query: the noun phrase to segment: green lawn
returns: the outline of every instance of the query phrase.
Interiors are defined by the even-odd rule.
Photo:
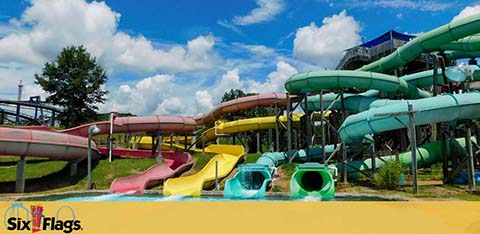
[[[26,174],[26,179],[30,179],[39,178],[47,175],[53,173],[57,172],[63,169],[68,163],[64,161],[53,161],[35,162],[35,160],[27,159]],[[16,164],[8,166],[0,166],[0,182],[7,182],[16,180]],[[15,162],[18,160],[17,156],[15,160],[7,161],[2,162]],[[3,159],[10,158],[8,157],[0,157]],[[35,159],[38,160],[40,159]]]
[[[118,158],[109,163],[108,160],[101,160],[96,167],[92,170],[92,180],[95,185],[95,189],[108,189],[112,181],[116,178],[128,176],[137,174],[143,171],[156,164],[156,160],[152,158],[138,159]],[[83,178],[75,187],[81,189],[86,188],[87,184],[87,178]]]

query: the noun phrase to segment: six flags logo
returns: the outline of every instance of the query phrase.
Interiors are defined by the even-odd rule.
[[[39,205],[33,205],[28,209],[24,207],[22,203],[13,203],[6,211],[4,217],[4,225],[7,230],[12,231],[30,231],[34,233],[41,231],[51,231],[67,233],[71,233],[75,231],[83,230],[80,220],[76,219],[74,211],[70,206],[62,206],[57,211],[55,217],[45,216],[44,211],[44,207]],[[63,219],[59,218],[59,215],[63,209],[70,211],[71,219]]]

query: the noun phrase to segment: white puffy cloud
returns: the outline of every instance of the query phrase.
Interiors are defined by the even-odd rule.
[[[204,113],[209,111],[213,109],[214,105],[213,106],[213,101],[212,97],[208,91],[206,90],[200,90],[195,93],[195,98],[196,112],[199,113]]]
[[[215,40],[213,35],[200,36],[188,42],[186,46],[176,45],[170,45],[168,50],[157,49],[153,46],[151,41],[142,36],[134,37],[122,32],[118,32],[117,28],[121,15],[113,10],[103,2],[87,2],[83,0],[31,0],[31,6],[24,11],[19,20],[11,20],[11,26],[23,29],[8,34],[0,40],[0,62],[9,61],[38,65],[54,58],[63,47],[70,45],[84,45],[99,61],[110,69],[131,69],[139,71],[150,71],[161,70],[173,72],[182,71],[190,71],[211,68],[219,58],[213,50]]]
[[[468,6],[463,9],[459,14],[455,16],[452,20],[453,21],[467,17],[472,15],[479,14],[480,12],[480,4],[478,5]]]
[[[295,36],[293,53],[295,57],[301,60],[325,67],[330,68],[335,67],[340,59],[344,54],[344,50],[359,44],[361,38],[359,34],[361,28],[359,24],[352,16],[348,16],[346,11],[344,9],[343,11],[330,17],[325,17],[322,22],[322,25],[319,27],[313,22],[309,25],[298,29]]]
[[[108,100],[100,109],[107,112],[113,111],[134,113],[139,115],[152,114],[158,111],[172,110],[171,108],[167,108],[164,106],[159,108],[159,104],[170,98],[175,85],[173,82],[174,76],[162,74],[163,75],[155,75],[141,80],[134,85],[125,84],[120,85],[118,89],[112,90],[108,96]]]
[[[260,23],[272,20],[277,14],[281,13],[284,8],[284,4],[282,0],[257,0],[258,8],[253,9],[248,15],[242,16],[238,16],[234,17],[233,22],[238,25],[242,25],[243,26],[253,24]]]
[[[221,102],[221,97],[222,99],[224,93],[233,89],[237,89],[244,90],[244,82],[240,78],[239,71],[238,67],[228,71],[222,75],[221,79],[206,89],[203,89],[196,92],[195,95],[197,109],[197,113],[202,113],[208,111],[215,105]]]
[[[108,95],[107,102],[99,107],[101,112],[109,112],[113,111],[133,113],[139,115],[150,115],[154,114],[163,115],[182,115],[184,116],[207,112],[220,102],[224,92],[234,89],[243,89],[243,81],[240,80],[239,69],[235,68],[224,73],[218,81],[206,87],[199,83],[186,84],[178,83],[177,79],[174,75],[159,74],[145,78],[133,84],[122,84],[116,89],[112,89]]]
[[[256,81],[251,80],[250,83],[248,91],[255,93],[264,93],[285,92],[284,84],[289,77],[298,72],[293,66],[283,61],[279,61],[276,66],[276,71],[272,72],[268,75],[268,79],[263,83]]]
[[[171,97],[164,100],[159,104],[154,112],[155,114],[162,115],[166,115],[171,116],[180,115],[184,114],[187,108],[187,106],[177,97]]]

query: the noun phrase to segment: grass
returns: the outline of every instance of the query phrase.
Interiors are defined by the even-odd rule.
[[[56,161],[32,162],[36,160],[31,160],[27,159],[26,174],[26,179],[30,179],[39,178],[59,171],[63,169],[68,163],[64,161]],[[10,166],[4,166],[0,167],[0,182],[8,182],[16,180],[16,165],[12,165]],[[7,161],[9,162],[15,162],[19,159],[17,156],[15,161]]]
[[[288,164],[284,164],[279,167],[284,171],[285,175],[285,177],[290,178],[291,178],[291,177],[295,171],[296,169],[296,164],[294,163],[286,163]]]
[[[156,160],[152,158],[138,159],[118,158],[109,163],[108,160],[101,160],[92,172],[92,180],[95,185],[95,189],[108,189],[112,181],[116,178],[128,176],[137,174],[143,171],[156,164]],[[87,178],[83,178],[75,187],[81,189],[86,188],[87,182]]]
[[[245,154],[244,159],[245,157],[245,162],[243,163],[255,163],[257,160],[261,155],[260,153],[251,154],[251,153],[249,154]]]
[[[207,154],[203,155],[202,153],[195,153],[191,155],[194,161],[194,164],[192,168],[193,173],[200,171],[210,160],[216,154]]]

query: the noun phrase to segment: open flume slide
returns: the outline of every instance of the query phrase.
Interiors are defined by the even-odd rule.
[[[194,163],[191,161],[191,157],[189,153],[165,151],[161,153],[166,163],[159,163],[153,166],[139,174],[127,177],[119,178],[115,179],[112,183],[110,187],[110,193],[123,193],[130,192],[134,191],[135,194],[142,194],[146,188],[150,188],[154,186],[159,184],[163,180],[178,175],[183,172],[187,170]]]
[[[196,137],[197,141],[197,149],[202,141],[202,137],[206,138],[205,139],[205,143],[215,140],[219,135],[224,134],[230,134],[244,132],[249,131],[253,131],[271,129],[275,129],[275,116],[270,116],[266,117],[260,117],[237,120],[236,121],[224,122],[219,123],[216,127],[208,129],[201,134],[202,135]],[[138,138],[137,143],[137,147],[141,149],[151,149],[152,143],[152,138],[147,136],[143,136]],[[179,150],[184,150],[184,145],[166,142],[162,145],[162,149],[170,150],[170,145],[175,148]],[[292,117],[293,123],[299,123],[301,115],[293,113]],[[287,120],[286,116],[280,116],[279,119],[282,122],[286,124]],[[201,152],[198,148],[196,151]]]
[[[164,184],[164,188],[163,192],[165,196],[173,195],[200,196],[202,188],[210,188],[215,181],[216,167],[218,164],[218,169],[217,174],[219,179],[221,179],[228,175],[233,169],[245,152],[243,146],[233,145],[211,145],[209,150],[219,152],[197,173],[192,175],[168,179]]]

